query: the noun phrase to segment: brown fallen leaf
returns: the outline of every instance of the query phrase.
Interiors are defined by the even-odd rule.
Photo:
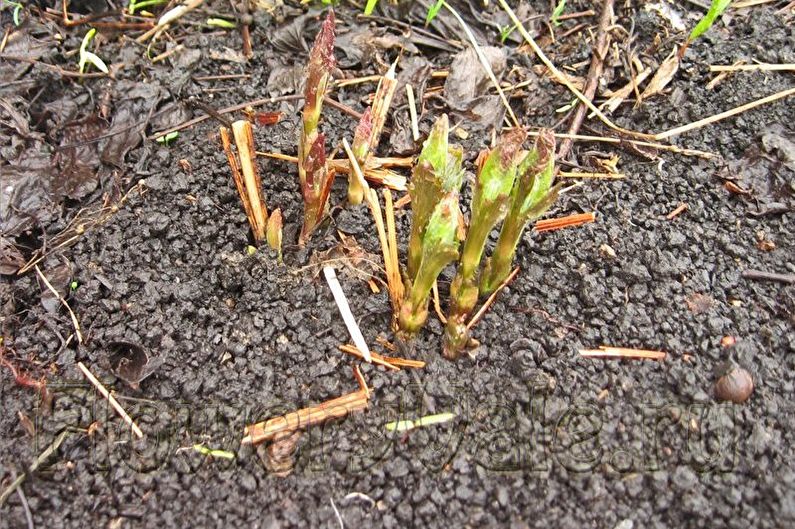
[[[714,301],[710,296],[699,293],[694,293],[687,297],[685,301],[689,310],[694,314],[700,314],[708,311],[712,308]]]
[[[668,57],[663,62],[655,73],[651,80],[642,93],[640,97],[640,101],[660,93],[670,82],[679,69],[680,63],[680,59],[677,54],[677,50],[675,48]]]

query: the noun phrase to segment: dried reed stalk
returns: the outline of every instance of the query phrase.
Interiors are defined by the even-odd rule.
[[[324,402],[316,406],[306,408],[248,426],[244,430],[245,436],[240,443],[247,445],[255,445],[271,440],[282,434],[303,430],[314,425],[320,424],[331,419],[342,418],[351,413],[368,409],[368,397],[364,391],[360,390]]]
[[[221,126],[220,131],[223,148],[229,161],[233,179],[243,204],[243,208],[250,223],[255,240],[259,242],[265,240],[266,235],[268,215],[266,205],[261,193],[261,182],[255,161],[256,153],[254,142],[252,124],[247,120],[239,120],[232,123],[232,132],[237,150],[237,157],[231,147],[228,128]]]

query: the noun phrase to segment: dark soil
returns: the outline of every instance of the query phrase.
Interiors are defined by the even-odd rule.
[[[374,391],[369,411],[305,432],[298,446],[295,469],[288,478],[272,476],[256,450],[240,446],[244,425],[353,391],[352,358],[336,349],[350,338],[313,256],[339,245],[337,230],[353,237],[380,264],[379,245],[366,207],[344,208],[345,180],[335,182],[331,219],[303,250],[294,245],[302,214],[295,167],[260,159],[267,202],[285,213],[285,264],[264,247],[248,256],[249,232],[212,119],[186,129],[169,148],[140,138],[134,125],[141,121],[148,135],[203,113],[186,102],[191,96],[215,108],[296,90],[289,69],[305,64],[306,52],[288,49],[275,28],[296,21],[297,9],[281,7],[282,23],[263,12],[255,14],[254,57],[246,64],[214,60],[211,53],[241,49],[240,34],[183,26],[175,30],[186,50],[153,66],[134,45],[109,31],[99,53],[109,63],[128,62],[116,79],[73,80],[36,67],[15,78],[25,63],[2,60],[0,97],[24,119],[21,126],[3,113],[3,179],[34,173],[57,200],[42,201],[33,220],[12,231],[3,211],[3,235],[26,259],[77,218],[86,223],[81,238],[40,262],[40,270],[63,292],[80,322],[85,341],[77,347],[69,315],[31,273],[2,276],[0,299],[4,356],[33,376],[46,375],[55,401],[49,414],[34,391],[17,385],[7,369],[0,375],[0,489],[5,489],[65,429],[70,432],[58,451],[21,484],[36,527],[337,527],[336,508],[348,527],[785,527],[795,523],[794,385],[795,285],[746,279],[744,269],[793,274],[793,128],[795,108],[790,97],[674,139],[679,146],[718,153],[723,159],[707,160],[668,153],[640,153],[609,144],[576,143],[574,153],[585,168],[596,152],[620,156],[624,181],[588,181],[565,194],[548,217],[596,210],[595,224],[540,235],[526,234],[517,259],[522,271],[474,331],[482,345],[475,356],[452,363],[440,357],[442,325],[432,315],[412,355],[428,362],[426,369],[393,373],[364,363],[362,371]],[[692,45],[667,93],[617,110],[617,122],[635,130],[659,132],[792,87],[791,73],[747,72],[731,75],[710,91],[708,65],[753,61],[795,63],[793,22],[770,5],[734,14]],[[551,126],[572,95],[530,69],[535,60],[507,42],[508,64],[535,81],[514,107],[530,127]],[[386,293],[374,294],[362,279],[342,266],[338,275],[369,344],[379,335],[389,338],[390,309]],[[632,45],[661,60],[682,37],[666,38],[667,23],[651,12],[621,8],[619,22],[634,29]],[[66,40],[56,46],[51,35],[59,27],[29,14],[20,31],[47,44],[39,59],[75,70],[65,51],[78,49],[85,27],[63,29]],[[299,108],[287,102],[262,109],[284,111],[282,122],[255,131],[259,150],[295,154]],[[136,391],[110,373],[117,341],[138,344],[150,354],[149,374]],[[378,73],[399,51],[349,45],[337,53],[345,76]],[[81,360],[111,388],[147,435],[136,441],[75,368]],[[717,402],[712,388],[729,363],[749,370],[756,388],[744,405]],[[577,350],[605,344],[667,351],[664,362],[581,359]],[[558,66],[589,60],[589,33],[583,30],[546,48]],[[386,422],[448,411],[458,414],[453,422],[398,435],[387,434]],[[485,42],[500,43],[495,25],[505,22],[494,6],[467,18]],[[333,144],[352,133],[355,119],[328,108],[322,122]],[[69,149],[55,172],[33,155],[116,131],[113,139]],[[16,491],[0,510],[0,527],[26,527],[25,509]],[[450,65],[455,53],[418,43],[417,51],[438,69]],[[338,100],[360,111],[371,84],[334,92]],[[420,126],[424,132],[447,107],[441,97],[428,99]],[[352,9],[338,8],[340,35],[365,27]],[[492,134],[473,126],[465,145],[471,160]],[[235,460],[206,457],[192,449],[195,444],[235,452]],[[314,14],[296,34],[308,46],[318,24]],[[241,73],[246,79],[197,81],[192,77]],[[549,2],[532,2],[526,14],[549,13]],[[410,218],[400,211],[397,226],[405,242]],[[34,420],[35,438],[24,430],[20,412]],[[437,24],[428,31],[458,39],[449,27]],[[741,196],[725,189],[727,179],[751,193]],[[374,21],[369,29],[381,34],[396,26]],[[120,207],[89,214],[127,194]],[[672,220],[665,217],[682,202],[689,208]],[[390,8],[384,16],[406,20],[409,15]],[[452,268],[439,282],[444,299]],[[626,83],[619,67],[612,88]],[[97,113],[110,101],[108,121]],[[214,1],[213,8],[228,12],[229,4]],[[592,6],[574,1],[571,13]],[[664,43],[651,50],[656,34]]]

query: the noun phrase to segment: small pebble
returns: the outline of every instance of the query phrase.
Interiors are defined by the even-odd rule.
[[[739,367],[732,367],[728,372],[719,378],[715,385],[715,395],[718,399],[733,402],[739,404],[744,403],[750,396],[754,388],[752,377],[748,371]]]
[[[602,244],[599,248],[599,253],[603,258],[614,259],[617,255],[615,250],[610,246],[606,244]]]

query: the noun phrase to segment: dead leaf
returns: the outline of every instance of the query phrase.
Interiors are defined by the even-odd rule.
[[[695,315],[707,312],[711,309],[714,304],[714,299],[707,295],[699,293],[693,293],[685,299],[688,309]]]
[[[669,56],[664,60],[653,77],[640,96],[641,101],[659,93],[668,85],[678,71],[680,64],[680,59],[677,53],[677,49],[675,47]]]

